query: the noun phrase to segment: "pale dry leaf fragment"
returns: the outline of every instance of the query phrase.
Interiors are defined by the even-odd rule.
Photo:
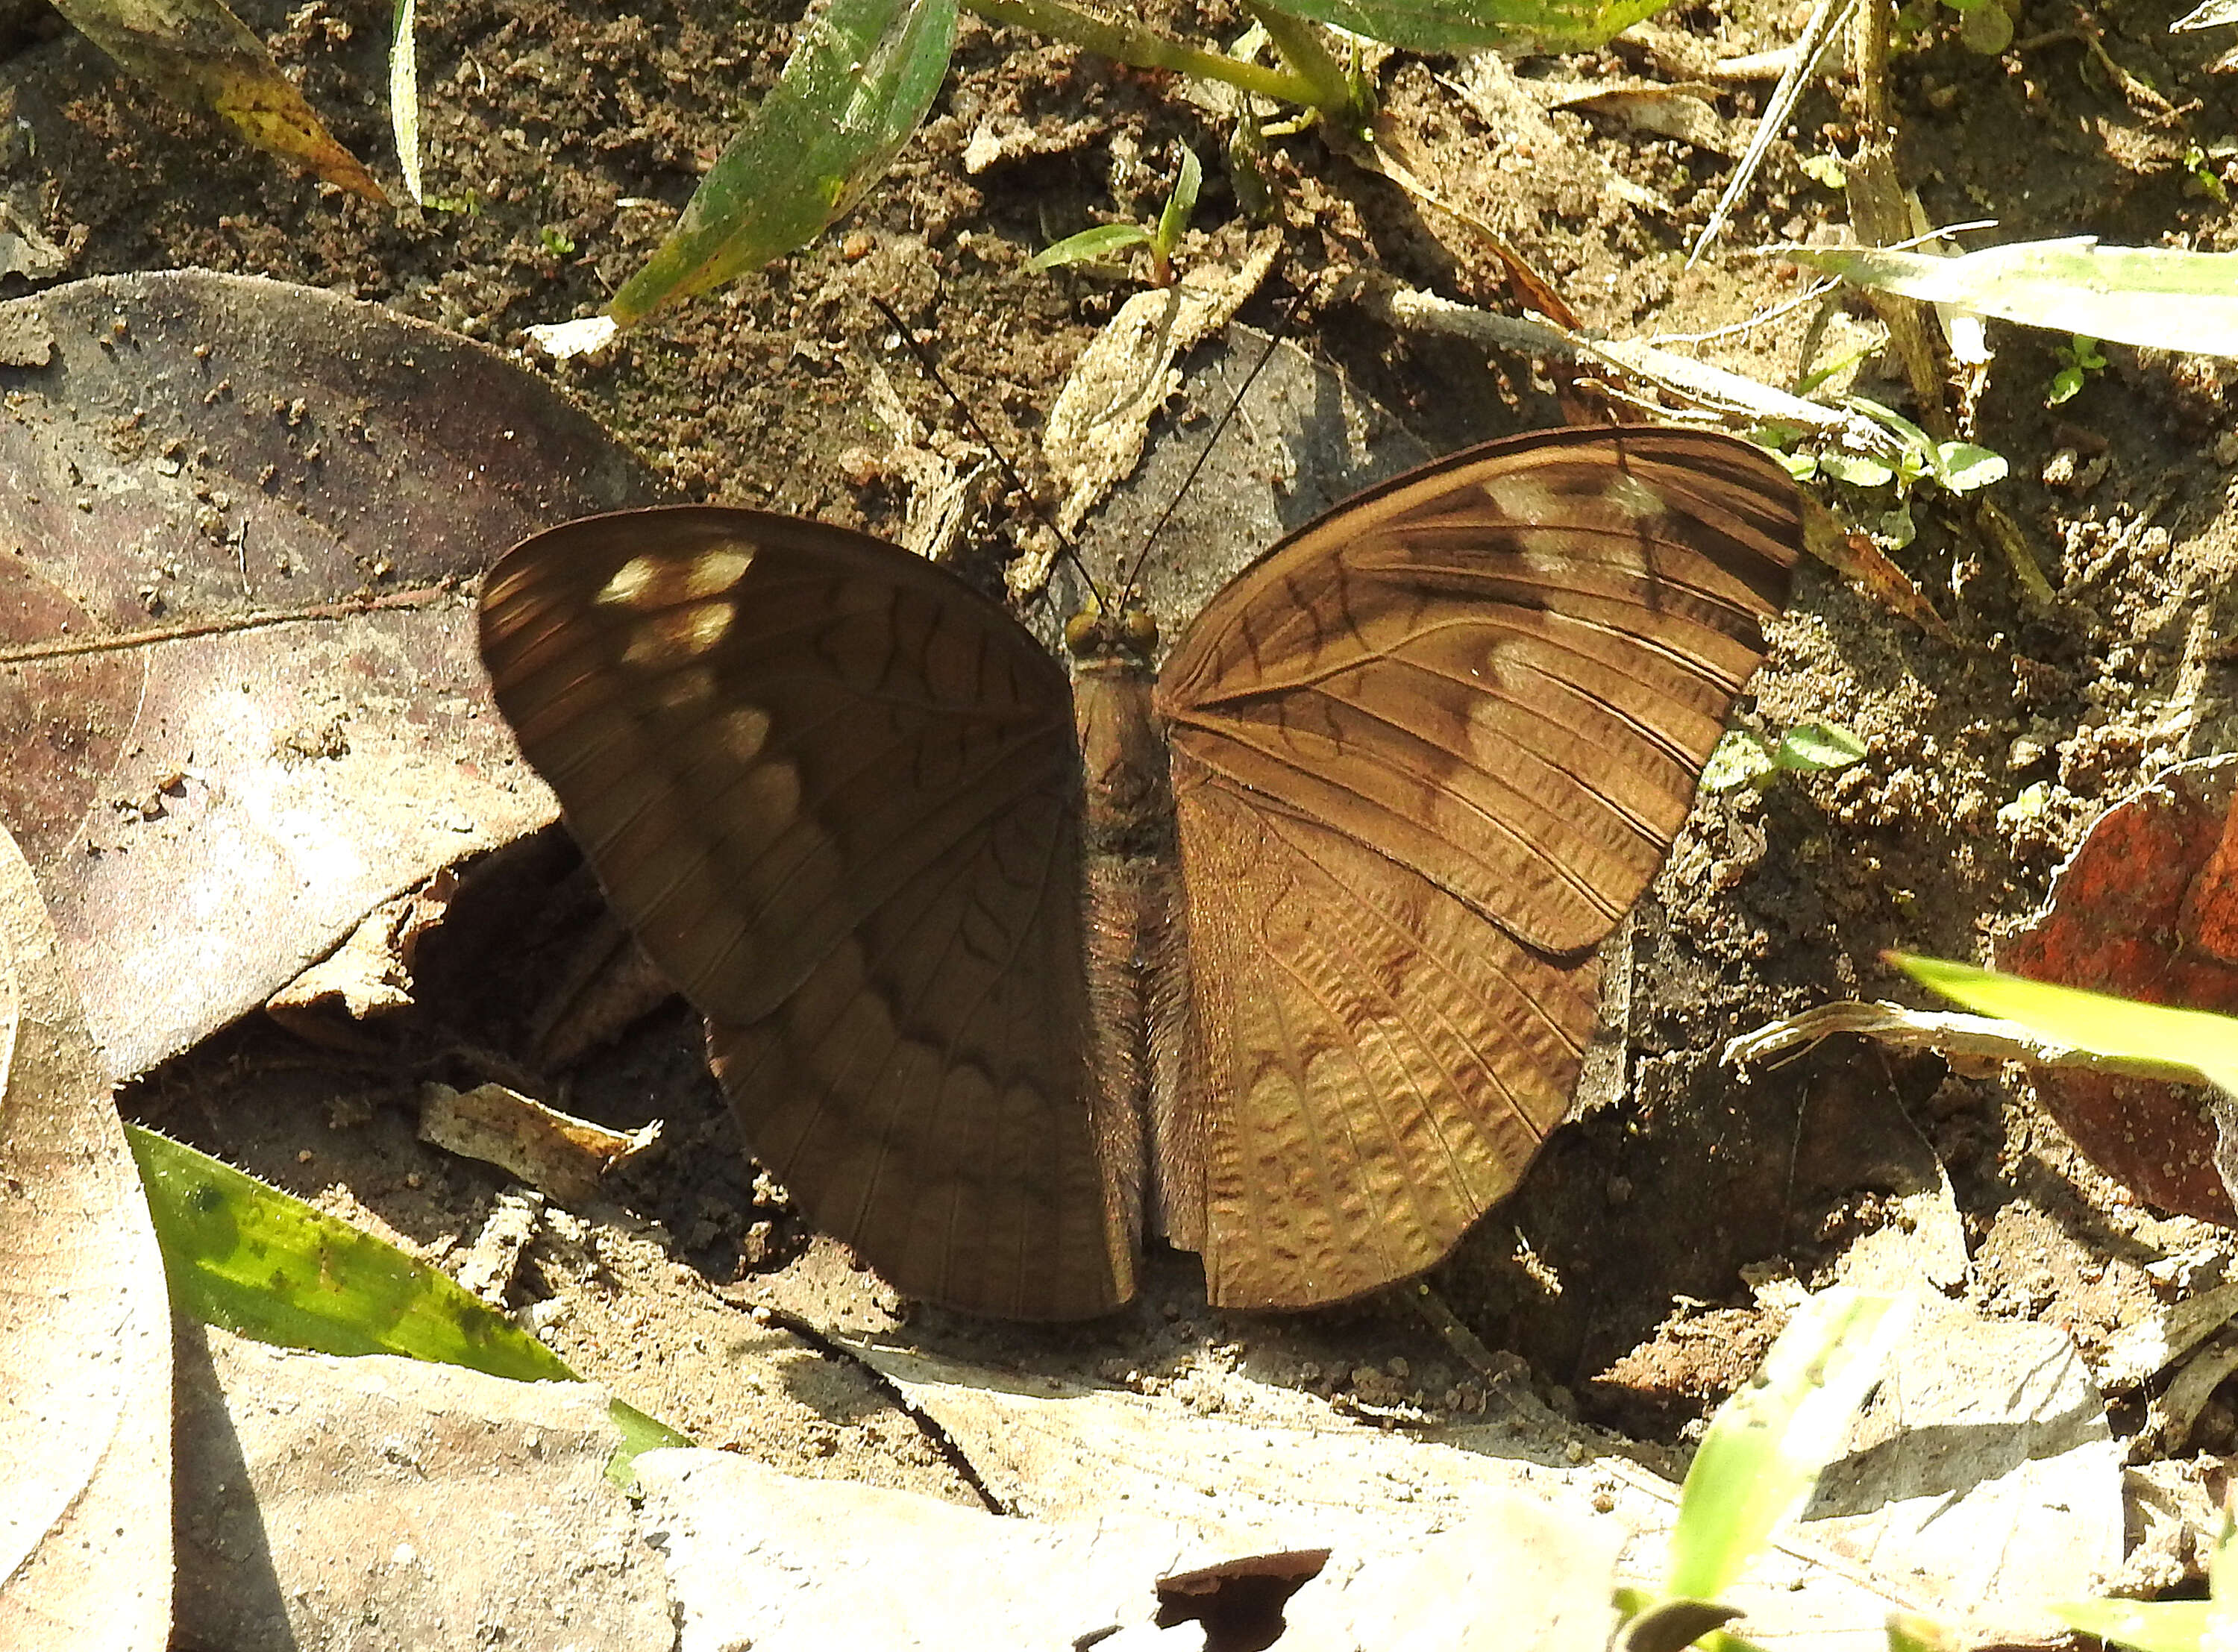
[[[1546,89],[1550,107],[1597,114],[1621,122],[1635,130],[1682,141],[1697,149],[1736,159],[1748,149],[1749,135],[1719,116],[1707,100],[1712,88],[1639,81],[1571,83]]]
[[[420,889],[381,905],[368,915],[339,948],[275,993],[266,1003],[267,1013],[300,1034],[318,1040],[331,1012],[338,1008],[352,1021],[363,1021],[401,1012],[413,1004],[413,961],[419,937],[440,922],[458,887],[456,872],[444,867]]]
[[[466,1369],[379,1355],[348,1358],[279,1350],[197,1326],[182,1343],[180,1415],[179,1644],[240,1652],[293,1652],[305,1648],[434,1649],[500,1644],[511,1652],[670,1652],[676,1642],[660,1556],[606,1468],[620,1442],[605,1392],[589,1384],[511,1381]]]
[[[2140,1388],[2177,1363],[2238,1316],[2238,1282],[2234,1280],[2160,1308],[2124,1326],[2110,1339],[2095,1372],[2101,1385],[2109,1392],[2124,1392]]]
[[[1151,420],[1181,386],[1175,358],[1222,329],[1264,281],[1281,245],[1279,230],[1260,235],[1239,266],[1197,268],[1171,287],[1138,294],[1105,326],[1075,365],[1051,411],[1043,442],[1045,460],[1066,492],[1057,509],[1058,525],[1069,535],[1116,483],[1132,472],[1143,450]],[[1005,573],[1012,593],[1023,596],[1038,589],[1049,572],[1046,559],[1023,558]]]
[[[619,1133],[565,1113],[493,1082],[463,1093],[437,1082],[421,1087],[420,1139],[453,1153],[496,1165],[562,1203],[577,1206],[595,1197],[605,1173],[649,1149],[661,1136],[659,1120],[630,1133]]]
[[[262,41],[219,0],[60,0],[56,10],[136,79],[182,102],[218,115],[256,146],[295,162],[326,181],[367,200],[386,206],[387,195],[364,167],[330,135],[294,84],[281,73]]]
[[[171,1607],[171,1319],[162,1263],[138,1178],[43,900],[12,836],[0,830],[0,1645],[162,1649],[169,1640]]]
[[[1957,1619],[2029,1640],[2056,1633],[2043,1603],[2087,1592],[2119,1564],[2123,1551],[2122,1444],[2112,1437],[2102,1400],[2067,1333],[2053,1325],[1985,1318],[1961,1307],[1917,1321],[1890,1358],[1890,1372],[1851,1431],[1846,1455],[1826,1470],[1799,1532],[1815,1544],[1865,1564]]]

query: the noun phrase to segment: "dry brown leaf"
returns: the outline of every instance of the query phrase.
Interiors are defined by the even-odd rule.
[[[326,181],[376,203],[387,204],[387,195],[359,161],[331,136],[295,85],[285,77],[262,40],[219,0],[58,0],[56,10],[132,76],[183,103],[209,110],[229,122],[255,145],[301,165]]]
[[[31,870],[5,830],[0,830],[0,1255],[8,1258],[0,1305],[0,1646],[162,1649],[169,1636],[171,1599],[171,1322],[162,1265],[138,1177]]]

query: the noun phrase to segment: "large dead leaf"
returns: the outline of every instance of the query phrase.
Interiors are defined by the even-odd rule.
[[[169,1641],[171,1598],[170,1317],[160,1255],[135,1169],[30,869],[6,833],[0,831],[0,1646],[160,1649]]]
[[[463,583],[515,539],[573,516],[652,499],[648,472],[548,387],[480,347],[376,307],[263,280],[182,272],[82,281],[0,307],[9,360],[41,364],[0,368],[11,415],[0,430],[0,814],[38,873],[110,1077],[133,1074],[246,1011],[335,945],[367,910],[443,866],[551,819],[555,809],[487,701]]]
[[[2043,914],[1997,947],[1997,967],[2032,979],[2182,1008],[2238,1013],[2238,819],[2230,809],[2238,757],[2219,757],[2176,765],[2142,792],[2102,814],[2056,876]],[[2215,1160],[2218,1133],[2195,1088],[2061,1067],[2032,1074],[2039,1101],[2094,1164],[2155,1206],[2229,1226],[2238,1222]]]

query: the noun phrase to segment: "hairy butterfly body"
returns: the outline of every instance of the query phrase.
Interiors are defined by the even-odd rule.
[[[865,535],[797,518],[705,506],[578,520],[514,546],[486,582],[480,636],[499,704],[642,944],[708,1020],[710,1055],[755,1150],[821,1229],[848,1242],[903,1292],[974,1312],[1030,1319],[1088,1317],[1126,1301],[1145,1228],[1202,1253],[1214,1303],[1295,1308],[1349,1298],[1433,1265],[1515,1180],[1566,1108],[1594,1021],[1596,948],[1651,880],[1681,823],[1723,719],[1764,652],[1759,621],[1782,606],[1802,535],[1794,486],[1767,455],[1723,435],[1631,428],[1551,432],[1473,448],[1354,498],[1275,545],[1216,594],[1154,676],[1148,624],[1122,615],[1074,622],[1072,680],[1010,616],[938,568]]]

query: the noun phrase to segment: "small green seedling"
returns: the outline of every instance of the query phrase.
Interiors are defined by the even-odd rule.
[[[541,243],[546,251],[555,258],[566,258],[573,255],[577,249],[575,241],[559,227],[546,225],[540,230]]]
[[[1619,1589],[1616,1604],[1629,1625],[1652,1611],[1671,1612],[1684,1602],[1708,1629],[1696,1643],[1714,1649],[1742,1646],[1713,1625],[1731,1613],[1715,1604],[1782,1524],[1801,1513],[1824,1465],[1840,1455],[1851,1417],[1879,1380],[1890,1353],[1912,1316],[1909,1298],[1837,1287],[1813,1294],[1797,1309],[1756,1374],[1714,1416],[1686,1477],[1670,1540],[1670,1570],[1662,1593]]]
[[[2082,389],[2089,375],[2101,372],[2109,365],[2095,339],[2076,334],[2069,344],[2056,347],[2056,354],[2062,365],[2052,377],[2046,398],[2046,406],[2056,406],[2069,400]]]
[[[1829,189],[1841,191],[1846,188],[1848,176],[1845,166],[1838,157],[1831,154],[1816,154],[1802,157],[1798,163],[1805,175]]]
[[[629,326],[665,303],[710,290],[805,245],[845,213],[884,174],[924,119],[950,68],[959,0],[831,0],[801,25],[784,73],[706,173],[669,239],[613,297],[606,314],[616,326]],[[1357,132],[1373,113],[1367,79],[1331,50],[1330,29],[1408,50],[1442,53],[1498,47],[1547,51],[1590,50],[1660,9],[1667,0],[1244,0],[1279,63],[1268,65],[1158,32],[1134,21],[1094,15],[1063,0],[960,0],[988,23],[1026,29],[1134,66],[1224,83],[1251,96],[1297,108]]]
[[[1058,241],[1028,261],[1028,269],[1038,272],[1065,265],[1101,262],[1138,245],[1149,248],[1152,280],[1158,287],[1174,284],[1172,255],[1193,218],[1202,182],[1202,168],[1194,151],[1185,145],[1182,149],[1181,173],[1155,227],[1132,222],[1102,225]]]
[[[1867,748],[1854,732],[1837,724],[1805,723],[1790,729],[1775,745],[1751,730],[1731,729],[1722,737],[1703,771],[1702,786],[1716,794],[1745,785],[1764,788],[1783,773],[1819,773],[1842,769],[1861,760]]]
[[[2205,146],[2194,142],[2188,146],[2183,159],[2183,166],[2190,176],[2188,190],[2209,197],[2220,204],[2228,205],[2229,202],[2229,190],[2214,164],[2215,156]]]
[[[1800,481],[1822,477],[1865,491],[1894,485],[1897,499],[1873,526],[1877,537],[1899,548],[1910,542],[1915,532],[1909,496],[1917,486],[1929,480],[1954,495],[1970,492],[2003,479],[2010,471],[2004,457],[1972,443],[1936,440],[1917,426],[1879,402],[1852,394],[1841,399],[1841,405],[1872,420],[1893,438],[1894,451],[1886,456],[1859,454],[1831,448],[1814,454],[1779,454],[1783,465]]]

